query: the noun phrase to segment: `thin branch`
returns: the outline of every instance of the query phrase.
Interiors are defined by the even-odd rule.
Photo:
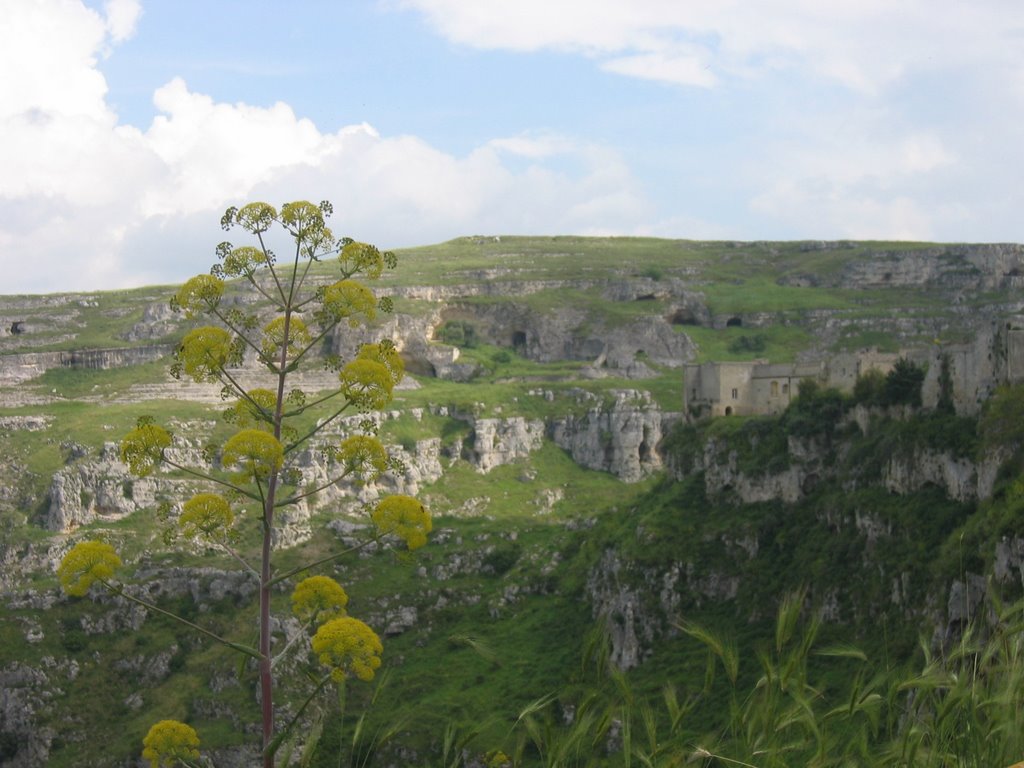
[[[291,418],[303,414],[305,411],[331,399],[341,394],[341,389],[331,391],[326,395],[310,402],[308,402],[293,410],[284,412],[281,418]]]
[[[130,600],[146,608],[171,618],[228,647],[258,659],[263,657],[256,649],[226,640],[215,633],[188,620],[172,612],[162,608],[148,601],[128,593],[121,587],[112,584],[103,579],[96,579],[113,593]]]
[[[257,269],[252,269],[246,272],[246,276],[251,285],[265,298],[271,302],[275,302],[274,297],[265,290],[255,278]]]
[[[308,275],[311,266],[314,260],[311,253],[306,260],[306,264],[304,268],[302,276],[298,278],[297,284],[295,287],[295,291],[301,290],[303,284]],[[293,304],[293,308],[297,309],[301,307],[301,304]]]
[[[163,461],[170,466],[193,476],[221,485],[239,493],[255,501],[260,501],[261,497],[254,494],[232,483],[179,464],[165,457]]]
[[[287,302],[285,292],[278,277],[277,272],[274,268],[272,259],[270,253],[265,244],[262,236],[262,232],[257,232],[256,234],[262,250],[266,258],[266,263],[280,295],[283,304]]]
[[[281,651],[271,659],[271,667],[273,668],[295,644],[300,638],[305,639],[306,637],[306,633],[313,623],[312,619],[302,626],[301,630],[292,637]]]
[[[228,320],[225,315],[214,308],[211,313],[220,320],[223,324],[237,335],[243,342],[257,353],[262,360],[263,357],[262,350],[240,329]]]
[[[314,488],[302,493],[298,493],[278,503],[278,507],[288,506],[296,503],[336,484],[345,478],[354,471],[353,467],[345,470],[342,474]]]
[[[292,364],[295,364],[325,337],[331,331],[338,325],[338,321],[325,328],[291,359]]]
[[[224,542],[212,542],[219,546],[242,565],[250,573],[257,578],[259,578],[259,572],[254,568],[233,548]]]
[[[354,403],[349,399],[344,406],[331,416],[322,422],[319,423],[305,435],[297,439],[284,448],[288,454],[304,442],[318,433],[328,424],[337,418]]]
[[[292,569],[282,574],[275,576],[267,585],[272,586],[276,584],[300,573],[320,566],[332,561],[361,550],[372,543],[377,543],[381,541],[383,537],[379,532],[371,538],[340,552]]]
[[[272,757],[280,746],[283,741],[289,734],[314,698],[322,691],[325,686],[331,679],[331,674],[327,673],[319,682],[317,686],[307,699],[299,708],[288,724],[284,726],[270,744],[265,747],[265,755],[268,754]]]

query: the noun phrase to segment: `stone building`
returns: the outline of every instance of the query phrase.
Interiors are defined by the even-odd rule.
[[[902,356],[927,370],[921,393],[924,407],[933,407],[939,402],[943,369],[948,374],[953,404],[959,414],[975,414],[1000,385],[1024,384],[1024,317],[1000,318],[978,333],[972,341],[961,344],[939,344],[889,353],[869,349],[840,353],[819,361],[781,364],[760,360],[741,362],[714,362],[684,365],[684,411],[689,417],[775,414],[783,412],[798,392],[800,381],[809,380],[850,393],[859,377],[872,370],[887,374]]]
[[[798,393],[800,383],[805,380],[813,380],[822,386],[833,387],[845,392],[852,391],[857,378],[872,369],[886,374],[900,357],[898,353],[883,353],[871,348],[852,353],[840,353],[826,360],[794,363],[773,363],[763,360],[739,362],[713,362],[684,365],[684,412],[692,416],[764,415],[782,413]]]

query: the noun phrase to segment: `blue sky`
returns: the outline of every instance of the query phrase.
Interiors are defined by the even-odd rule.
[[[0,294],[97,289],[180,281],[209,267],[223,208],[250,200],[332,199],[335,230],[388,248],[425,244],[468,234],[618,234],[705,239],[896,239],[1016,242],[1024,241],[1024,4],[1016,0],[828,0],[485,0],[327,0],[282,2],[219,0],[0,0]]]

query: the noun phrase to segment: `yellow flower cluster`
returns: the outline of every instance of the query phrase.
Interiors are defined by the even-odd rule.
[[[370,360],[385,366],[394,386],[400,383],[404,375],[404,364],[394,344],[388,341],[377,344],[366,344],[362,345],[357,355],[357,359]]]
[[[222,369],[226,367],[233,355],[232,335],[224,329],[213,326],[205,326],[191,331],[185,336],[177,352],[178,359],[184,371],[197,382],[216,381]]]
[[[164,450],[170,446],[172,441],[170,433],[158,425],[146,421],[140,420],[137,426],[122,439],[120,446],[120,453],[122,461],[128,465],[131,472],[140,477],[149,475],[162,460]]]
[[[283,466],[284,448],[272,434],[259,429],[245,429],[235,434],[225,443],[222,458],[222,462],[225,467],[235,467],[243,478],[265,479]]]
[[[241,398],[232,406],[225,411],[225,420],[244,428],[257,428],[267,430],[273,430],[273,418],[277,402],[277,396],[273,391],[263,388],[248,390],[246,398]]]
[[[318,629],[312,640],[312,647],[322,665],[331,669],[331,677],[336,682],[343,682],[350,674],[364,681],[372,680],[376,669],[380,667],[383,647],[379,638],[367,624],[350,617],[341,617],[327,622]]]
[[[162,720],[152,726],[143,740],[142,758],[150,761],[151,768],[172,768],[178,765],[184,760],[193,760],[199,757],[199,739],[195,730],[186,724],[173,720]]]
[[[485,768],[511,768],[512,764],[511,760],[501,749],[489,751],[484,757],[485,763]]]
[[[426,543],[428,534],[432,529],[432,523],[428,510],[415,498],[403,495],[391,495],[380,501],[371,513],[371,518],[381,535],[395,535],[402,539],[409,550],[417,549]]]
[[[250,275],[255,271],[266,264],[266,254],[261,250],[252,246],[242,246],[231,250],[225,257],[223,264],[224,273],[231,276]]]
[[[371,360],[355,359],[345,365],[339,375],[343,395],[355,405],[368,410],[380,410],[391,401],[394,386],[388,371],[384,366]]]
[[[201,493],[194,496],[183,505],[182,512],[178,522],[182,534],[189,538],[199,538],[207,540],[223,539],[230,529],[234,521],[234,515],[227,500],[217,494],[209,493]]]
[[[292,612],[301,622],[314,622],[325,621],[343,617],[346,613],[345,608],[348,602],[348,596],[340,584],[330,577],[322,576],[313,576],[305,579],[297,584],[291,597]]]
[[[355,280],[342,280],[324,288],[322,302],[323,310],[332,321],[339,321],[347,318],[350,326],[357,327],[362,320],[373,320],[376,316],[377,305],[375,296],[371,290]]]
[[[77,544],[64,556],[57,569],[57,575],[63,589],[69,595],[80,597],[86,594],[96,580],[108,580],[122,563],[114,548],[107,543],[95,541],[85,541]]]
[[[325,224],[322,210],[308,201],[295,201],[283,205],[280,214],[280,219],[283,225],[295,231],[302,232],[309,230],[315,231],[323,228]]]
[[[277,218],[277,211],[273,206],[262,202],[254,202],[246,205],[234,214],[234,221],[253,234],[265,233]]]
[[[297,317],[293,316],[288,320],[286,340],[286,328],[285,317],[281,316],[269,322],[263,329],[262,351],[265,358],[276,361],[287,340],[287,355],[290,359],[295,356],[311,342],[311,336],[305,323]]]
[[[360,273],[371,279],[376,279],[381,275],[385,265],[384,255],[373,245],[353,241],[344,245],[339,254],[338,259],[345,274],[355,274]]]
[[[365,482],[371,481],[387,470],[388,466],[388,455],[382,443],[377,438],[366,435],[353,435],[343,440],[334,453],[335,460],[342,464],[346,472],[352,475],[358,480]]]
[[[394,387],[404,376],[404,365],[395,347],[389,344],[367,344],[362,346],[356,358],[345,365],[340,374],[341,388],[344,395],[359,407],[374,410],[380,410],[391,401]]]
[[[218,305],[223,295],[225,286],[223,281],[212,275],[202,274],[189,279],[178,291],[175,297],[175,301],[188,318],[209,311]]]

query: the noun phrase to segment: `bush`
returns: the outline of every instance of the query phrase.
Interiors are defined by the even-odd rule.
[[[884,403],[886,382],[886,376],[877,369],[870,369],[858,377],[855,383],[852,396],[854,403],[867,406],[880,406]]]
[[[759,353],[764,351],[767,346],[767,337],[763,334],[757,334],[752,336],[742,335],[731,341],[727,347],[729,352],[734,354],[749,353]]]
[[[475,326],[470,321],[456,320],[449,320],[438,330],[438,337],[443,343],[455,346],[470,348],[475,347],[478,340]]]
[[[922,402],[921,391],[926,371],[924,367],[920,366],[905,358],[900,358],[886,376],[884,394],[884,405],[909,405],[915,407],[920,407]]]
[[[787,434],[797,437],[809,437],[815,435],[831,435],[847,409],[847,399],[836,388],[824,388],[812,380],[803,380],[800,384],[798,396],[789,406],[780,421]]]

